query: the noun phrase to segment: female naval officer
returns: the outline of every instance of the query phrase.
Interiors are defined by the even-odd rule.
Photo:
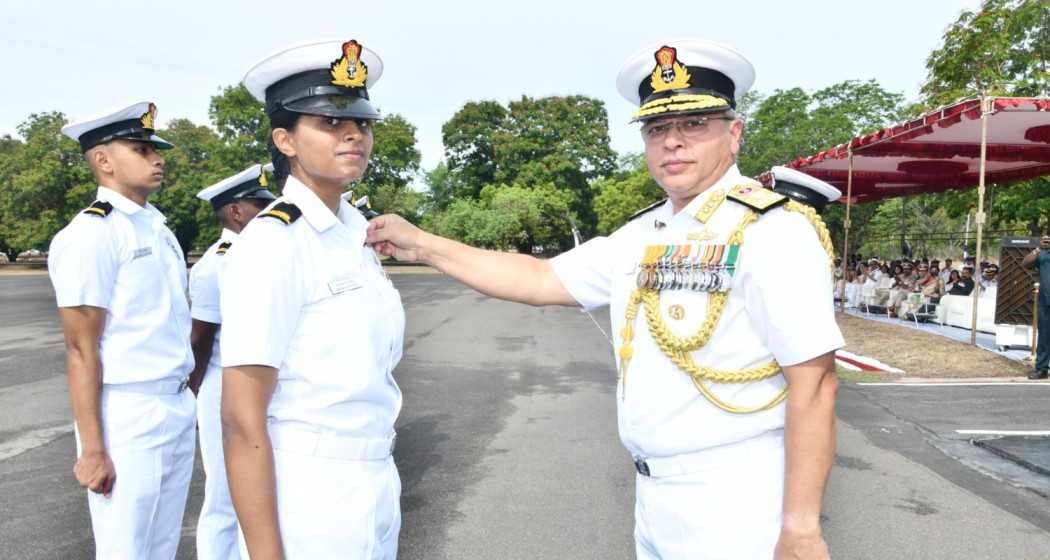
[[[278,185],[283,181],[283,195],[248,225],[230,251],[222,288],[223,438],[231,493],[243,534],[242,551],[254,559],[396,559],[400,519],[400,480],[391,455],[395,440],[394,424],[403,401],[392,373],[402,354],[404,315],[399,294],[384,274],[374,251],[365,245],[367,219],[340,197],[348,184],[363,177],[373,145],[372,125],[379,116],[367,94],[382,73],[382,62],[375,53],[354,40],[313,43],[283,50],[254,65],[242,82],[264,104],[272,126],[270,149]]]

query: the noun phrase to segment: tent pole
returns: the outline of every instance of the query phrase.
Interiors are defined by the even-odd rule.
[[[978,196],[978,208],[975,221],[976,235],[975,268],[974,272],[975,280],[972,296],[973,304],[971,326],[971,344],[976,346],[976,337],[978,317],[978,310],[981,275],[984,271],[979,270],[982,256],[983,228],[986,220],[984,210],[985,183],[988,115],[990,114],[992,98],[981,96],[981,139]]]
[[[845,280],[846,276],[845,271],[848,265],[849,253],[849,235],[851,227],[852,182],[853,170],[853,156],[851,147],[848,146],[847,200],[844,223],[844,239],[843,243],[842,268],[843,287],[840,296],[841,309],[844,311],[846,306],[845,295]]]

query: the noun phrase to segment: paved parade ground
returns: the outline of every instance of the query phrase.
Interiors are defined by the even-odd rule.
[[[609,343],[586,315],[575,309],[526,307],[482,297],[440,274],[392,274],[402,296],[408,317],[404,357],[395,375],[404,392],[396,455],[403,482],[402,560],[632,559],[634,469],[616,434],[615,375]],[[970,443],[1004,431],[1050,431],[1050,384],[874,385],[844,383],[840,391],[838,457],[826,501],[824,527],[833,557],[849,559],[1045,559],[1050,546],[1050,479]],[[0,552],[2,558],[79,560],[94,556],[85,496],[72,477],[74,451],[61,332],[46,274],[0,275]],[[184,526],[179,558],[193,558],[194,525],[202,497],[202,471],[197,467]],[[607,314],[596,314],[607,332]]]

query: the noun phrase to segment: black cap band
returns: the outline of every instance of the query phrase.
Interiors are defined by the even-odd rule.
[[[214,209],[217,210],[228,204],[238,200],[251,199],[273,200],[277,198],[268,190],[259,183],[258,178],[245,182],[233,187],[214,197],[210,201]]]
[[[154,129],[144,128],[141,119],[129,119],[108,124],[84,133],[78,138],[82,152],[86,152],[93,147],[119,138],[122,139],[150,141],[154,133]]]
[[[333,85],[331,71],[326,68],[310,70],[293,75],[279,81],[268,87],[265,92],[266,104],[266,112],[271,115],[275,110],[285,108],[286,105],[308,98],[318,96],[343,96],[360,98],[367,100],[368,96],[366,87],[351,88]]]
[[[638,89],[639,97],[643,105],[651,101],[662,98],[691,93],[712,95],[726,99],[732,108],[736,108],[734,82],[726,75],[716,70],[701,67],[687,66],[686,68],[690,76],[689,87],[663,91],[654,93],[651,83],[651,77],[642,80]]]
[[[780,180],[776,180],[773,186],[773,191],[812,207],[818,211],[822,211],[828,201],[827,197],[815,190],[798,184]]]

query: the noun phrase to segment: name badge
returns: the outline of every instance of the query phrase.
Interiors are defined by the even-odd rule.
[[[359,283],[354,280],[352,276],[348,274],[334,278],[328,282],[328,286],[331,293],[334,295],[345,292],[358,289],[362,287]]]
[[[139,248],[134,251],[132,261],[152,254],[152,247],[142,247],[144,248]]]

